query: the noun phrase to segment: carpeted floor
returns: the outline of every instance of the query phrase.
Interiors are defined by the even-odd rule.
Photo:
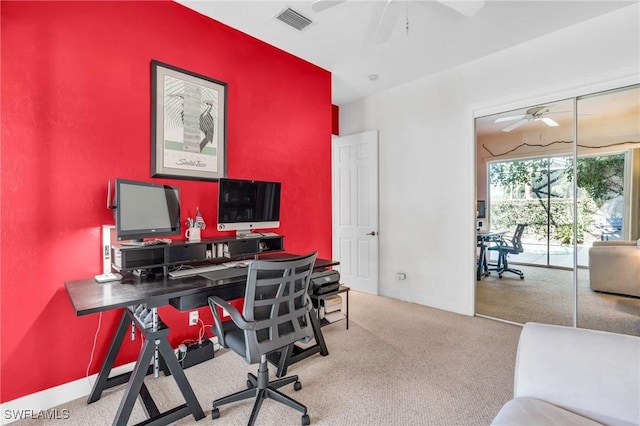
[[[524,272],[526,279],[522,280],[515,274],[505,273],[501,280],[495,272],[476,283],[476,310],[479,314],[523,324],[528,321],[571,326],[573,322],[573,282],[572,271],[519,265],[512,265]],[[640,298],[602,293],[592,291],[589,286],[587,269],[578,269],[578,288],[577,323],[578,327],[602,330],[640,336]]]
[[[339,321],[322,328],[330,354],[325,357],[316,355],[291,366],[288,373],[299,375],[303,385],[299,392],[294,392],[291,385],[282,390],[307,405],[312,425],[348,426],[355,425],[488,425],[501,407],[512,396],[515,355],[521,327],[482,318],[465,316],[383,297],[369,295],[352,291],[350,298],[350,329],[345,331],[345,321]],[[207,416],[197,423],[191,417],[178,421],[178,425],[246,425],[252,406],[252,401],[240,402],[221,407],[221,417],[215,421],[210,418],[211,400],[244,388],[247,372],[254,372],[256,366],[249,366],[233,352],[222,349],[212,360],[184,370]],[[52,421],[48,424],[104,425],[112,422],[124,390],[124,385],[105,392],[100,400],[88,406],[84,397],[57,408],[69,410],[69,419]],[[147,378],[146,383],[162,411],[184,402],[171,376],[157,379]],[[267,399],[263,404],[257,423],[261,425],[299,425],[301,420],[298,412]],[[144,420],[144,415],[138,401],[129,425]],[[21,421],[15,425],[47,424],[43,421]]]

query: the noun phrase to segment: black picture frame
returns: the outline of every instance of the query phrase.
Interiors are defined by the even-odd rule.
[[[151,60],[151,177],[215,181],[226,176],[227,83],[154,60]]]

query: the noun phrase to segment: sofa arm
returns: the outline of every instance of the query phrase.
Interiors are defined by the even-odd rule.
[[[611,241],[594,241],[592,244],[593,247],[613,247],[617,246],[628,247],[636,247],[638,246],[638,242],[634,240],[613,240]]]
[[[606,424],[640,424],[640,337],[592,330],[532,323],[528,323],[524,326],[519,342],[517,354],[514,388],[514,397],[528,397],[542,400],[593,420]]]
[[[624,245],[615,246],[611,245],[603,245],[599,244],[594,246],[589,249],[589,283],[592,290],[635,296],[640,296],[640,247]]]

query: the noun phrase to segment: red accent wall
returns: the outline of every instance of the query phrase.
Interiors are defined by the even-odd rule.
[[[97,372],[121,313],[103,313],[93,363],[88,365],[100,315],[76,316],[63,286],[64,281],[85,278],[101,273],[100,225],[114,222],[111,212],[105,208],[107,181],[116,177],[178,184],[182,189],[183,220],[199,207],[209,224],[203,237],[215,237],[217,183],[150,178],[150,61],[154,59],[228,83],[228,176],[279,181],[283,182],[281,228],[287,251],[302,253],[318,250],[321,257],[331,257],[331,139],[332,128],[331,73],[172,2],[71,2],[47,2],[1,1],[2,124],[0,273],[1,375],[0,403],[81,378]],[[171,328],[172,345],[198,335],[197,327],[188,327],[188,315],[165,306],[160,315]],[[126,339],[116,364],[135,361],[141,342]],[[205,307],[199,311],[205,322],[211,325],[211,313]]]
[[[332,106],[332,134],[337,135],[339,135],[339,106],[333,105]]]

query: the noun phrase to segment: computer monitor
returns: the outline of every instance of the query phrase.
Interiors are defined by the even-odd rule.
[[[116,182],[115,203],[114,201],[116,224],[117,240],[124,240],[141,241],[145,238],[176,235],[181,234],[180,221],[180,199],[179,188],[166,185],[128,180],[117,178]]]
[[[477,203],[476,213],[478,219],[482,219],[486,218],[486,204],[485,200],[478,200]]]
[[[235,230],[237,236],[246,236],[256,229],[278,228],[280,224],[280,212],[281,182],[273,182],[221,178],[219,182],[218,205],[218,218],[217,229],[221,231]]]

